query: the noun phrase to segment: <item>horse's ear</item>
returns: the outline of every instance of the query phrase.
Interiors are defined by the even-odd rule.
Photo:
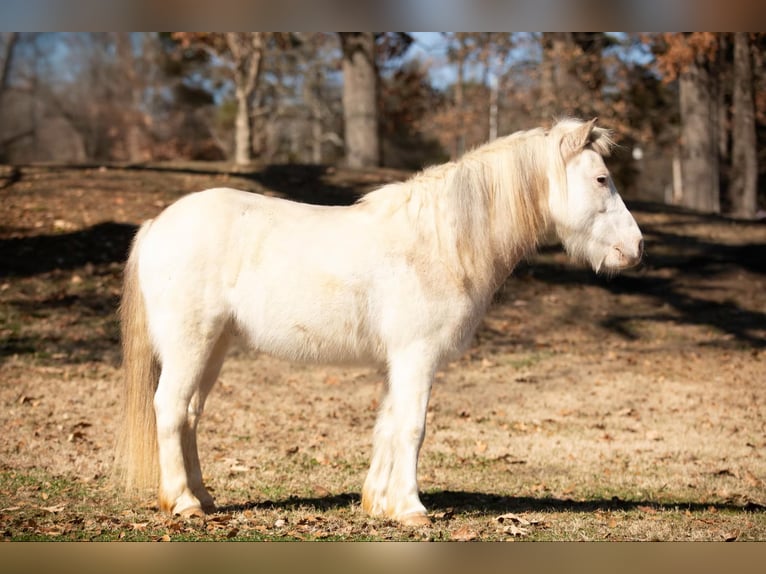
[[[564,160],[567,161],[582,150],[589,143],[592,130],[596,124],[597,118],[593,119],[580,125],[563,135],[561,143],[561,149]]]

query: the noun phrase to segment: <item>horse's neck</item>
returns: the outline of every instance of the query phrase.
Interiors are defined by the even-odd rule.
[[[405,194],[410,213],[417,213],[421,221],[412,221],[412,226],[426,226],[434,230],[434,237],[429,240],[440,244],[436,255],[441,263],[451,269],[452,276],[461,280],[476,300],[490,299],[511,273],[516,265],[536,247],[541,238],[538,229],[525,221],[516,222],[524,229],[514,229],[514,222],[507,220],[508,211],[493,204],[493,200],[507,201],[508,197],[503,194],[494,195],[474,182],[471,189],[456,188],[450,178],[456,174],[447,172],[458,168],[458,164],[448,164],[445,169],[425,173],[425,186],[422,180],[415,180],[413,185],[400,191]]]
[[[474,184],[474,189],[469,190],[470,196],[458,200],[458,206],[482,205],[484,222],[474,216],[473,225],[467,225],[462,232],[466,235],[462,240],[468,249],[468,259],[473,262],[474,271],[480,279],[479,283],[492,293],[500,287],[520,261],[535,251],[548,232],[547,202],[542,199],[547,195],[541,186],[539,175],[522,180],[502,177],[494,179],[479,179]],[[445,190],[462,193],[467,190]],[[547,184],[547,175],[543,179]]]

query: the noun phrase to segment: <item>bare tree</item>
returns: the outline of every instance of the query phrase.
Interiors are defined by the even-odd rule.
[[[207,51],[217,58],[230,58],[237,107],[235,119],[235,164],[246,165],[252,161],[253,154],[252,145],[253,99],[257,89],[262,69],[262,65],[267,33],[263,32],[197,33],[179,32],[172,35],[186,48],[191,47]]]
[[[248,165],[252,160],[252,116],[251,103],[261,72],[261,65],[264,47],[264,32],[252,32],[250,33],[225,33],[226,42],[233,58],[234,70],[235,92],[237,104],[237,113],[235,123],[235,164],[240,165]]]
[[[117,65],[120,72],[120,81],[126,87],[119,98],[125,102],[121,109],[125,135],[125,151],[128,161],[134,162],[149,158],[146,137],[143,129],[147,122],[144,114],[141,110],[143,88],[146,78],[142,76],[138,70],[130,33],[120,32],[115,34],[115,41],[118,61]]]

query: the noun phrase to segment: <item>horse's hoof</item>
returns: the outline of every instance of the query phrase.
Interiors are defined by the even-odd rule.
[[[424,513],[413,513],[402,516],[398,521],[404,526],[417,527],[430,526],[431,522],[430,518]]]
[[[174,512],[183,518],[205,518],[206,513],[201,507],[197,506],[192,506],[179,511]]]

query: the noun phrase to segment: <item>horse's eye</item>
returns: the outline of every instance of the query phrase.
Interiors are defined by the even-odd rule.
[[[607,176],[599,176],[596,178],[598,183],[601,185],[606,185],[608,180]]]

